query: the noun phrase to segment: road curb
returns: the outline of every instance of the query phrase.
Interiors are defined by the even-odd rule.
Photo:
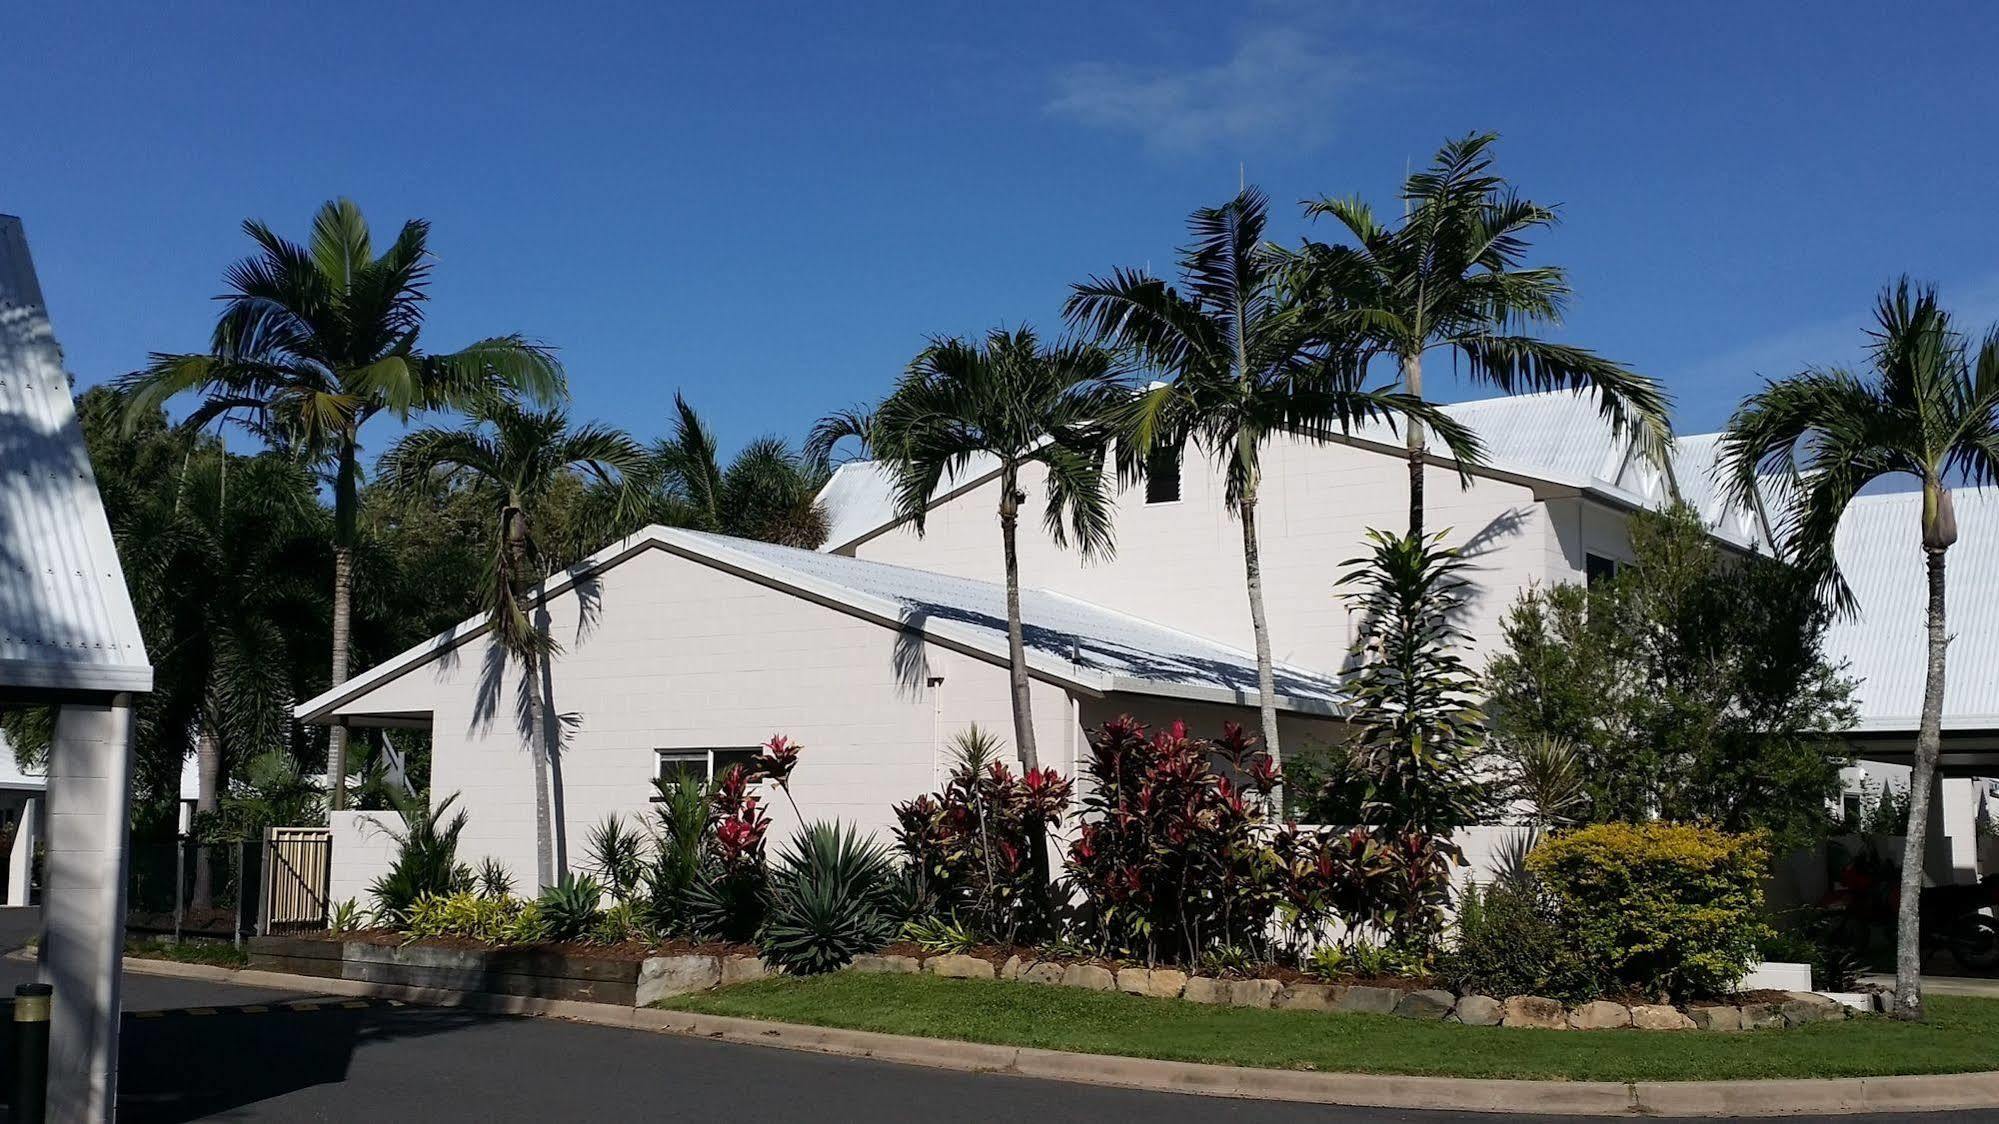
[[[560,1018],[584,1023],[950,1070],[1209,1096],[1379,1108],[1567,1115],[1694,1117],[1829,1115],[1860,1113],[1999,1109],[1999,1072],[1797,1080],[1693,1082],[1572,1082],[1327,1073],[1192,1063],[954,1041],[604,1004],[413,987],[126,957],[126,970],[155,975],[322,994],[377,997],[492,1013]]]

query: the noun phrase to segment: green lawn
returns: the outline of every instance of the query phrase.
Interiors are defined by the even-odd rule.
[[[1940,996],[1929,998],[1930,1021],[1916,1026],[1874,1017],[1788,1029],[1741,1033],[1612,1031],[1573,1032],[1471,1027],[1376,1016],[1213,1007],[1178,1001],[1019,983],[948,980],[925,976],[844,972],[804,979],[774,979],[663,1000],[659,1006],[703,1013],[1049,1049],[1289,1069],[1473,1077],[1591,1080],[1687,1080],[1830,1077],[1999,1070],[1999,1000]]]
[[[125,950],[126,956],[235,968],[247,967],[249,957],[245,951],[230,944],[211,941],[184,941],[177,943],[167,938],[127,938]]]

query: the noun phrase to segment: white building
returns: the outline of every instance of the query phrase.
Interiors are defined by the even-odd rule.
[[[562,646],[546,683],[564,723],[557,817],[574,865],[583,833],[607,813],[643,811],[658,770],[689,760],[709,768],[781,731],[809,747],[793,783],[802,814],[886,828],[891,804],[937,787],[952,737],[970,723],[1010,730],[995,470],[975,464],[937,491],[922,536],[894,517],[888,475],[869,462],[842,466],[825,490],[833,531],[821,554],[657,528],[603,551],[550,587],[552,633]],[[1118,497],[1115,556],[1086,562],[1041,531],[1038,468],[1023,478],[1021,565],[1038,740],[1044,762],[1073,772],[1086,729],[1122,711],[1156,722],[1182,717],[1209,734],[1225,719],[1254,727],[1256,694],[1239,526],[1225,509],[1217,466],[1194,455]],[[1629,514],[1684,496],[1734,550],[1768,549],[1763,513],[1725,504],[1711,478],[1716,435],[1683,437],[1665,469],[1640,459],[1586,398],[1557,392],[1450,407],[1484,437],[1491,459],[1462,486],[1454,463],[1432,461],[1427,519],[1473,560],[1476,590],[1464,625],[1480,655],[1496,645],[1502,616],[1523,588],[1579,580],[1630,560]],[[1278,440],[1266,448],[1260,518],[1266,600],[1290,749],[1338,737],[1338,678],[1355,626],[1334,586],[1370,528],[1400,529],[1406,521],[1406,462],[1395,434],[1377,428],[1336,444]],[[532,772],[513,709],[519,671],[499,660],[476,619],[297,708],[304,721],[428,726],[434,734],[432,793],[463,792],[468,855],[495,854],[523,877],[534,868]],[[1903,595],[1921,584],[1914,523],[1903,497],[1881,497],[1855,507],[1856,544],[1840,541],[1864,614],[1835,632],[1836,651],[1870,679],[1861,699],[1870,752],[1892,760],[1914,736],[1902,642],[1921,630]],[[1991,713],[1995,639],[1976,614],[1999,594],[1999,504],[1973,494],[1959,505],[1966,543],[1959,548],[1951,728],[1975,726]],[[781,835],[791,809],[777,800]],[[1985,759],[1956,756],[1961,771]]]

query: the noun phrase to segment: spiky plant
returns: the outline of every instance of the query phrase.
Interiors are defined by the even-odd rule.
[[[899,924],[894,912],[896,872],[885,847],[838,822],[811,824],[787,847],[772,874],[769,910],[758,936],[759,951],[766,962],[793,974],[814,974],[842,968],[856,956],[875,951],[894,938]]]
[[[536,901],[542,939],[553,941],[569,941],[579,939],[591,933],[599,923],[602,915],[603,886],[592,876],[564,872],[557,882],[543,891]]]
[[[648,857],[646,836],[617,813],[611,813],[591,829],[586,840],[586,850],[592,873],[605,885],[618,903],[627,903],[633,901],[644,874]]]
[[[369,890],[376,903],[376,916],[393,926],[403,924],[411,907],[419,898],[446,896],[469,888],[473,878],[470,868],[457,861],[457,842],[469,819],[464,809],[451,811],[460,794],[454,793],[428,808],[418,799],[398,799],[397,808],[405,824],[401,829],[384,827],[398,849],[389,870],[375,880]]]

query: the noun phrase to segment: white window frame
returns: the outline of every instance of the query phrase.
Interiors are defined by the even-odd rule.
[[[664,778],[667,761],[679,761],[692,762],[698,760],[705,762],[704,782],[712,783],[717,778],[717,760],[719,754],[747,754],[754,755],[762,751],[760,746],[722,746],[718,747],[656,747],[654,751],[655,767],[653,776],[656,781]]]

